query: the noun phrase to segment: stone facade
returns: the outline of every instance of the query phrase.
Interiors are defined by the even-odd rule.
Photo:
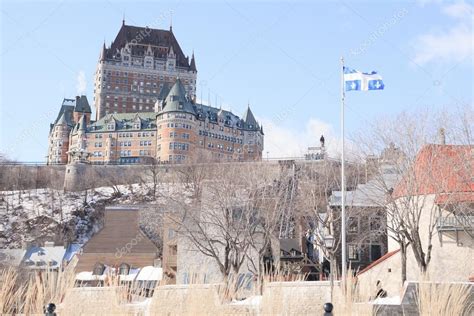
[[[48,139],[48,151],[47,160],[48,164],[66,164],[69,160],[69,156],[68,152],[71,148],[70,144],[73,142],[77,143],[79,138],[79,126],[82,125],[83,127],[89,124],[91,119],[91,110],[86,96],[82,95],[83,96],[78,96],[74,99],[64,99],[57,117],[55,121],[50,126],[50,131]],[[81,125],[81,120],[83,121]]]
[[[101,51],[95,75],[95,87],[94,94],[95,98],[96,116],[98,120],[111,113],[151,112],[156,101],[175,81],[177,77],[181,78],[188,94],[194,98],[196,91],[197,70],[193,53],[190,61],[184,54],[170,27],[169,31],[126,25],[124,21],[115,39],[108,48],[104,43]]]
[[[95,122],[90,122],[90,113],[83,113],[77,122],[73,118],[68,124],[64,113],[52,126],[50,137],[50,155],[48,159],[49,164],[73,162],[78,153],[82,153],[87,162],[94,164],[118,164],[147,163],[154,161],[161,163],[205,162],[234,161],[258,161],[262,159],[263,144],[263,130],[248,107],[242,118],[230,112],[196,103],[186,94],[185,88],[179,78],[163,100],[159,102],[158,112],[108,114]],[[75,111],[73,117],[79,117]]]
[[[194,54],[190,60],[182,51],[172,31],[145,28],[126,25],[125,21],[115,39],[108,48],[104,45],[101,52],[95,77],[94,99],[96,110],[96,121],[91,121],[91,109],[85,96],[64,100],[58,117],[51,126],[49,138],[48,164],[64,164],[73,162],[79,155],[84,162],[95,164],[118,164],[147,163],[151,161],[157,161],[161,163],[180,163],[192,160],[196,162],[211,161],[246,161],[261,160],[263,148],[263,128],[258,124],[249,107],[241,118],[231,112],[196,103],[196,84],[197,72]]]

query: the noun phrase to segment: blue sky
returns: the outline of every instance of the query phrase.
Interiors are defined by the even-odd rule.
[[[1,59],[0,150],[11,158],[23,161],[44,161],[47,151],[47,138],[50,122],[55,118],[63,97],[72,97],[84,89],[92,105],[93,76],[102,43],[112,41],[121,26],[123,13],[127,24],[168,29],[172,15],[173,30],[185,54],[195,53],[198,71],[198,96],[218,104],[240,115],[249,103],[255,115],[265,125],[265,156],[276,157],[301,155],[307,147],[315,144],[323,132],[329,145],[336,146],[340,135],[340,56],[344,56],[347,66],[364,71],[377,70],[384,78],[386,90],[371,92],[352,92],[347,95],[346,126],[348,135],[366,127],[379,118],[418,108],[426,108],[454,110],[463,106],[473,106],[473,5],[467,2],[421,1],[211,1],[201,2],[179,1],[64,1],[1,1]]]

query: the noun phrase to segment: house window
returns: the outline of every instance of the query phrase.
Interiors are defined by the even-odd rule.
[[[358,233],[359,231],[359,218],[357,217],[349,217],[348,220],[348,229],[349,233]]]
[[[378,259],[382,256],[381,245],[376,244],[372,244],[371,246],[370,244],[370,257],[372,262]]]
[[[381,222],[380,217],[370,217],[369,222],[370,220],[370,230],[373,231],[379,231],[381,227]]]
[[[102,275],[104,273],[105,269],[105,265],[101,263],[96,263],[93,270],[93,275]]]
[[[170,253],[170,255],[177,255],[177,245],[173,245],[169,247]]]
[[[348,247],[348,259],[352,261],[360,261],[360,250],[358,246],[357,245],[353,245],[349,244]]]
[[[128,275],[130,270],[130,265],[126,264],[127,263],[122,263],[120,266],[119,270],[119,274],[122,275]]]

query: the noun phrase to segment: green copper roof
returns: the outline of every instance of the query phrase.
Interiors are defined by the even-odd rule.
[[[108,114],[97,121],[91,124],[88,128],[88,132],[100,132],[111,131],[106,126],[113,123],[115,127],[114,131],[137,130],[135,127],[136,122],[140,124],[140,130],[156,130],[156,117],[157,113],[153,112],[141,112],[139,113],[118,113]]]
[[[68,125],[68,123],[65,116],[65,112],[64,114],[63,112],[60,118],[56,123],[55,125]]]
[[[85,131],[87,126],[86,125],[86,119],[85,115],[82,115],[82,116],[78,124],[77,129],[81,131]]]
[[[159,113],[176,112],[185,112],[189,113],[196,114],[191,100],[187,97],[185,89],[179,78],[178,78],[166,97],[163,103],[163,108]]]

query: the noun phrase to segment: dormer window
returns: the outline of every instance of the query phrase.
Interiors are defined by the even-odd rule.
[[[105,265],[101,263],[96,263],[93,270],[93,275],[102,275],[104,273],[105,269]]]
[[[122,263],[120,266],[119,270],[119,274],[122,275],[128,275],[130,270],[130,265],[126,264],[127,263]]]

